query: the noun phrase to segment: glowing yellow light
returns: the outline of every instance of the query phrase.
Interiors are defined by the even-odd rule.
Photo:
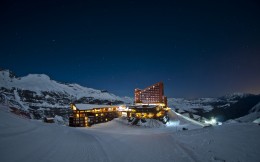
[[[142,113],[141,116],[142,118],[146,118],[147,114],[146,113]]]
[[[77,110],[76,106],[74,105],[72,105],[72,110]]]
[[[153,113],[149,113],[148,116],[150,118],[151,118],[155,115]]]
[[[162,116],[161,112],[160,112],[155,115],[158,117]]]

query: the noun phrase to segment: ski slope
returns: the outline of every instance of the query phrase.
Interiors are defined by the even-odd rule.
[[[182,118],[172,116],[170,121],[178,124],[155,128],[128,125],[123,119],[116,119],[110,122],[96,125],[90,128],[74,128],[53,124],[42,123],[41,121],[30,120],[19,117],[9,112],[8,107],[0,106],[0,162],[19,162],[23,161],[30,162],[55,162],[59,161],[66,162],[98,161],[107,162],[126,162],[130,161],[141,162],[149,161],[154,162],[162,161],[177,162],[186,162],[193,161],[200,162],[209,161],[248,162],[246,161],[255,162],[260,161],[259,153],[260,147],[260,143],[259,139],[260,133],[260,127],[255,124],[228,124],[221,126],[207,128],[203,128]],[[186,131],[180,130],[184,126],[190,129]]]

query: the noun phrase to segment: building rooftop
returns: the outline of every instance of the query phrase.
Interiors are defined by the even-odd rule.
[[[103,105],[89,104],[75,104],[76,108],[80,110],[87,110],[96,108],[100,108],[113,107],[118,106],[116,105]]]
[[[156,105],[132,105],[134,106],[129,106],[129,108],[156,108],[158,106]]]

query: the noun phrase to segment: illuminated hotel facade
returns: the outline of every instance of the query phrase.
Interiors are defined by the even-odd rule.
[[[159,82],[142,90],[140,89],[135,89],[135,104],[138,105],[150,105],[154,104],[156,105],[160,104],[164,107],[167,107],[167,98],[168,97],[164,96],[164,86],[162,82]]]

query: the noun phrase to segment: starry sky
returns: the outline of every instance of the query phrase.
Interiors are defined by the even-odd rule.
[[[188,98],[199,97],[215,97],[235,92],[260,93],[260,4],[259,0],[215,1],[183,1],[165,0],[152,1],[132,0],[110,1],[88,0],[81,1],[75,0],[3,0],[0,5],[0,67],[12,71],[18,76],[24,76],[30,73],[47,74],[53,79],[62,82],[77,83],[84,86],[108,91],[120,96],[128,96],[133,97],[134,88],[143,88],[160,81],[164,81],[165,93],[168,97],[184,97]]]

